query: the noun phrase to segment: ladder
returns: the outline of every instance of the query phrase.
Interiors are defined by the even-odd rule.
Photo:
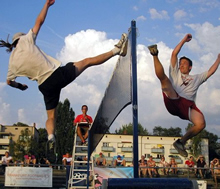
[[[82,146],[81,141],[77,134],[77,129],[78,127],[82,127],[89,130],[91,125],[92,124],[90,124],[86,122],[80,122],[79,124],[78,122],[75,128],[75,134],[73,147],[72,160],[72,164],[70,170],[68,184],[68,189],[80,189],[87,188],[87,169],[88,147],[88,143],[87,145],[83,145]],[[90,158],[89,165],[89,189],[94,189],[95,187],[94,168],[93,159]]]

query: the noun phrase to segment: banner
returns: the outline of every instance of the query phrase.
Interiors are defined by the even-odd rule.
[[[6,167],[5,178],[5,186],[28,187],[52,187],[52,168],[30,167]]]
[[[133,178],[133,167],[122,167],[110,168],[104,167],[106,168],[98,167],[94,167],[95,179],[95,187],[98,187],[102,185],[102,183],[103,179],[114,178]]]

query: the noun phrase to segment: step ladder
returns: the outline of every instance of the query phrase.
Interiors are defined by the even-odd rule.
[[[87,166],[88,160],[87,162],[88,152],[88,145],[85,146],[81,144],[81,141],[77,134],[77,129],[78,127],[82,127],[89,130],[91,125],[92,124],[90,124],[86,122],[80,122],[79,124],[78,122],[75,128],[75,134],[73,147],[72,160],[72,164],[70,170],[68,184],[68,189],[80,189],[87,188]],[[90,158],[89,165],[89,188],[94,189],[95,187],[94,168],[93,159]]]

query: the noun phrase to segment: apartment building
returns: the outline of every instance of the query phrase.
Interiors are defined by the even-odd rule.
[[[38,131],[36,127],[36,125],[34,122],[33,126],[22,126],[4,125],[0,124],[0,158],[5,155],[5,151],[9,151],[9,147],[13,142],[17,142],[17,141],[19,138],[22,130],[28,129],[33,137],[34,137],[34,139],[38,141],[39,135]]]
[[[185,161],[187,158],[180,156],[178,152],[174,149],[172,143],[180,137],[173,137],[153,136],[138,136],[139,160],[142,154],[144,155],[148,161],[149,156],[153,156],[153,158],[156,163],[160,162],[160,156],[164,156],[167,162],[169,162],[171,157],[174,157],[179,167],[184,166]],[[93,157],[96,158],[101,151],[104,155],[108,165],[112,165],[113,160],[118,155],[123,156],[126,161],[126,165],[131,165],[133,158],[133,137],[134,136],[130,135],[105,134],[93,153]],[[201,147],[202,151],[201,153],[205,158],[207,163],[209,162],[209,158],[208,139],[202,139]],[[191,143],[189,142],[186,147],[190,157],[191,154]]]

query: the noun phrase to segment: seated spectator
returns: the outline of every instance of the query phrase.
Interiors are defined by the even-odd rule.
[[[178,167],[176,161],[175,162],[175,158],[172,157],[169,164],[171,172],[174,174],[177,174],[177,170],[178,172],[177,167]]]
[[[99,154],[99,156],[96,160],[96,165],[99,166],[106,166],[106,160],[103,155],[101,151]]]
[[[212,177],[214,178],[214,168],[216,164],[217,164],[219,160],[216,158],[214,158],[210,163],[210,168]]]
[[[29,166],[30,165],[31,165],[35,166],[36,162],[36,159],[34,155],[33,155],[29,152],[28,154],[24,156],[24,163]]]
[[[151,179],[152,177],[152,173],[157,176],[158,174],[156,169],[156,165],[155,161],[154,161],[152,156],[150,156],[148,161],[147,162],[148,169],[148,173]]]
[[[197,171],[202,179],[204,179],[206,172],[206,168],[205,170],[206,166],[206,163],[204,159],[204,156],[200,155],[197,159]]]
[[[195,175],[196,173],[196,169],[193,168],[197,168],[196,167],[193,156],[189,156],[191,157],[189,159],[185,161],[185,167],[189,168],[189,169],[194,171]]]
[[[213,170],[214,168],[213,173],[213,177],[215,182],[215,186],[217,189],[218,182],[216,181],[218,181],[217,177],[220,177],[220,164],[219,159],[215,158],[215,160],[214,158],[212,162],[213,166]]]
[[[147,160],[146,160],[144,155],[142,155],[140,160],[139,161],[139,174],[140,178],[141,176],[146,177],[147,175]]]
[[[161,156],[161,161],[159,163],[160,171],[161,171],[163,175],[168,175],[168,173],[169,163],[165,161],[165,157],[163,156]]]
[[[122,158],[119,154],[117,157],[118,158],[114,160],[114,166],[124,166],[125,168],[126,164],[126,161],[123,159]]]
[[[68,165],[72,165],[72,155],[71,157],[69,153],[66,153],[66,155],[64,155],[62,161],[64,166]]]
[[[52,167],[51,164],[47,158],[43,157],[41,157],[39,163],[40,163],[40,167]]]
[[[93,120],[91,116],[87,115],[88,107],[87,105],[83,105],[81,108],[82,114],[78,115],[75,119],[74,122],[74,126],[78,125],[77,124],[78,122],[78,124],[82,122],[87,123],[89,124],[85,127],[79,126],[81,127],[77,127],[77,134],[81,140],[81,145],[85,145],[84,146],[88,145],[86,139],[87,141],[88,135],[89,125],[92,124]]]
[[[5,156],[2,157],[2,171],[5,172],[5,168],[7,165],[8,167],[10,163],[13,163],[12,158],[9,154],[9,153],[7,150],[5,153]]]

